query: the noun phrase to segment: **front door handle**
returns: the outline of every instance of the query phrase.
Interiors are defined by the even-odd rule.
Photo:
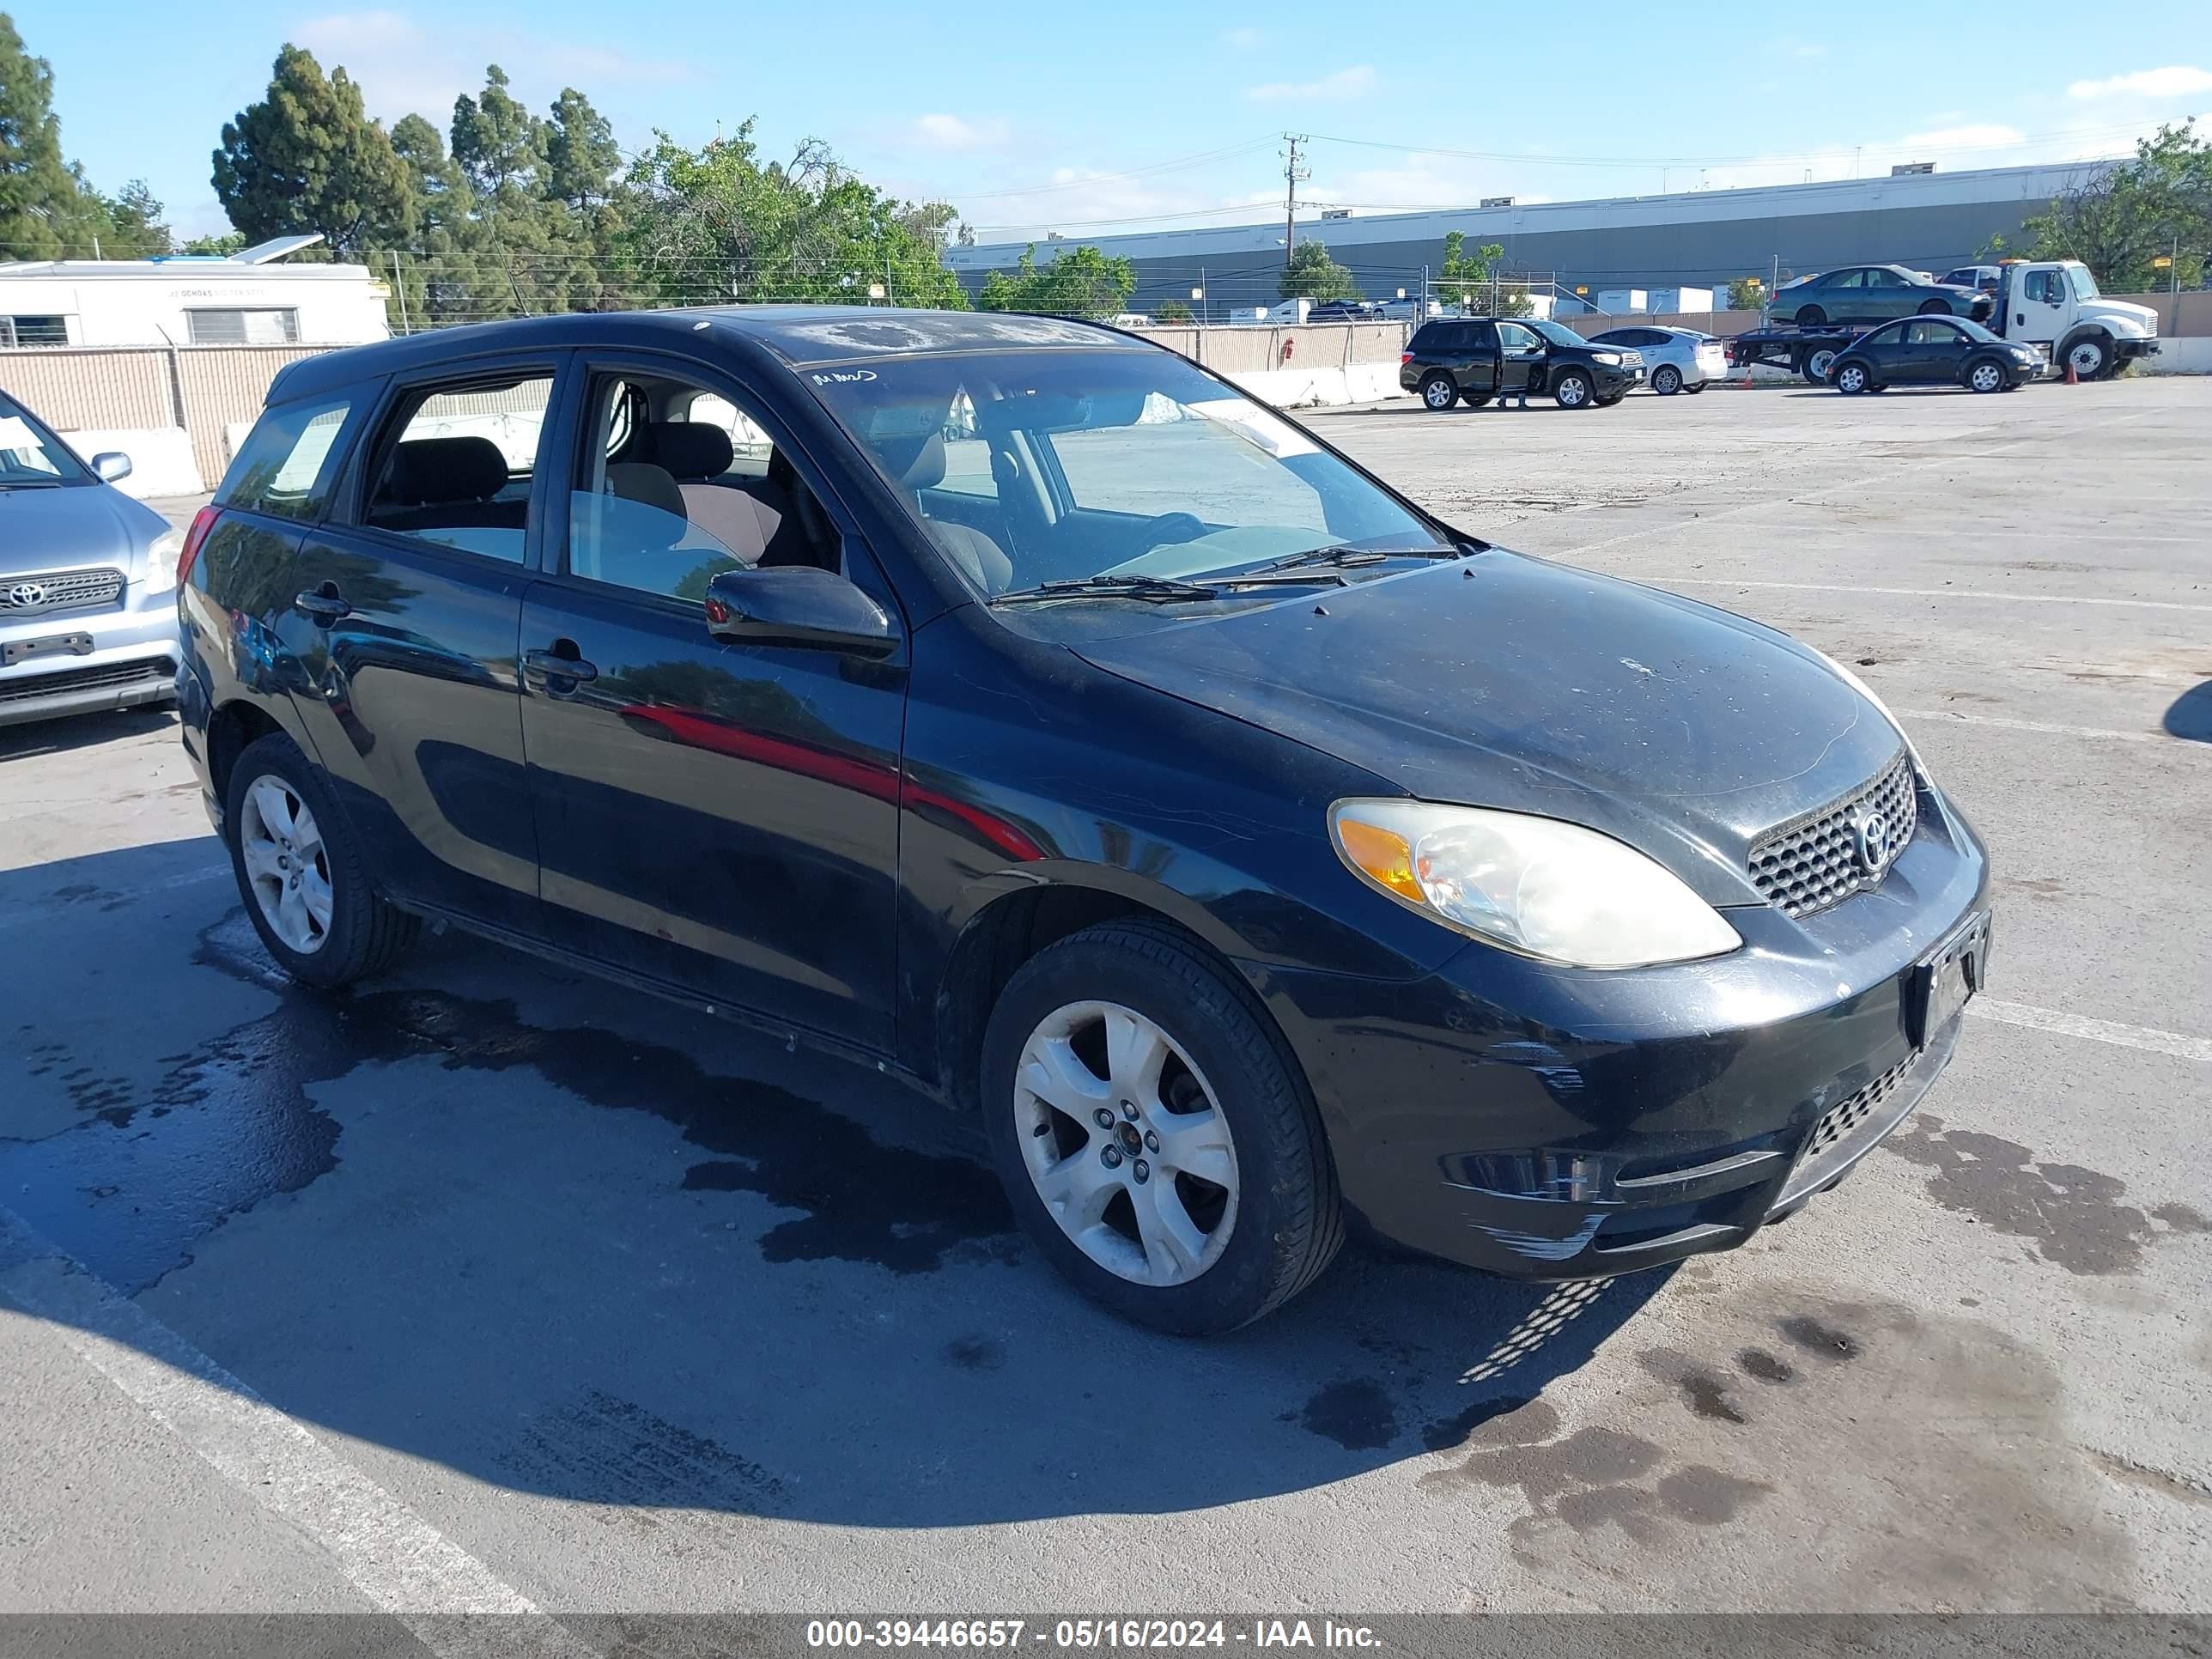
[[[325,629],[350,614],[350,606],[334,581],[325,580],[316,588],[302,592],[295,596],[293,605],[295,611]]]
[[[595,680],[599,672],[595,665],[580,658],[572,641],[560,641],[551,648],[526,650],[523,659],[525,676],[533,684],[543,684],[553,680],[581,683]]]

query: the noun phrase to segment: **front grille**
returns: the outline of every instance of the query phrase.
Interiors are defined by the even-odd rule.
[[[1824,910],[1861,889],[1876,884],[1911,838],[1917,825],[1917,801],[1909,757],[1902,750],[1869,782],[1829,805],[1761,836],[1753,843],[1748,860],[1750,874],[1763,896],[1794,918]],[[1889,852],[1876,871],[1869,872],[1860,855],[1856,826],[1877,812],[1885,819],[1890,839]]]
[[[58,611],[112,604],[121,594],[126,583],[123,573],[112,568],[99,568],[0,577],[0,620],[9,620]]]
[[[127,688],[143,682],[172,682],[177,672],[176,664],[167,658],[33,674],[0,681],[0,705],[88,690]]]

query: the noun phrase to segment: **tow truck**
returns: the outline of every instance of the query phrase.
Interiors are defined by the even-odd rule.
[[[2002,338],[2040,348],[2055,367],[2071,369],[2081,381],[2102,379],[2160,351],[2157,313],[2147,307],[2102,296],[2087,267],[2078,261],[2009,260],[2001,264],[1992,309],[1984,325]],[[1739,334],[1728,342],[1729,362],[1741,368],[1757,363],[1787,368],[1815,386],[1825,385],[1834,356],[1867,330],[1867,326],[1768,327]]]

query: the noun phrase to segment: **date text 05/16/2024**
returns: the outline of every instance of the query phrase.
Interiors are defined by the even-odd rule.
[[[1259,1649],[1376,1649],[1382,1644],[1370,1626],[1328,1620],[1256,1618],[1237,1622],[1212,1619],[1097,1618],[1091,1619],[846,1619],[810,1620],[805,1629],[806,1644],[812,1649],[914,1649],[993,1650],[1048,1643],[1057,1649],[1087,1650],[1178,1650],[1241,1646]]]

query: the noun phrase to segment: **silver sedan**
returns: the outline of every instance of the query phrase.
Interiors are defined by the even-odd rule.
[[[1656,325],[1620,327],[1592,337],[1590,343],[1634,349],[1644,354],[1648,386],[1660,395],[1702,391],[1707,383],[1726,378],[1728,366],[1725,348],[1717,337],[1692,329]]]

